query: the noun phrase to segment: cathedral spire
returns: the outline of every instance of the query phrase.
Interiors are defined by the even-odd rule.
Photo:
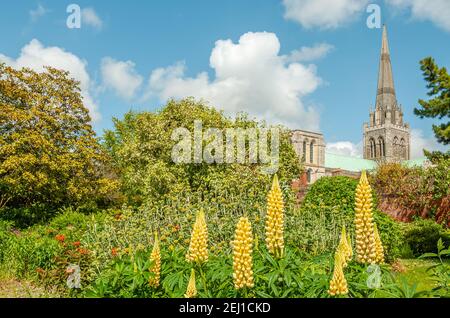
[[[397,102],[395,92],[394,82],[393,78],[388,39],[386,26],[384,24],[383,29],[382,39],[381,54],[381,58],[379,68],[378,81],[378,85],[376,103],[376,108],[393,108],[397,106]]]

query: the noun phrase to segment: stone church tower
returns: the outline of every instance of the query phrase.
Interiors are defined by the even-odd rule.
[[[390,162],[408,160],[410,159],[410,130],[409,125],[403,122],[403,113],[401,107],[397,101],[394,85],[386,26],[383,27],[381,54],[381,59],[379,67],[378,82],[375,110],[370,109],[369,122],[364,124],[364,146],[363,155],[365,159]]]

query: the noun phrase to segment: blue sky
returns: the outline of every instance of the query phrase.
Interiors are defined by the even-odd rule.
[[[203,98],[230,114],[237,110],[244,110],[257,117],[286,124],[293,128],[323,131],[329,150],[358,156],[362,134],[362,123],[368,119],[369,105],[374,105],[382,30],[366,27],[368,0],[341,0],[342,7],[329,0],[272,0],[212,1],[208,0],[122,1],[34,1],[6,2],[0,12],[0,60],[16,66],[40,67],[46,63],[68,69],[81,82],[86,103],[95,119],[93,125],[98,134],[112,126],[112,116],[120,118],[129,110],[154,110],[163,105],[168,97],[179,98],[190,95]],[[418,64],[420,59],[432,55],[440,65],[450,67],[450,1],[434,0],[425,5],[423,0],[386,0],[370,2],[380,4],[383,23],[387,23],[397,97],[413,130],[413,156],[419,156],[421,148],[438,149],[431,131],[432,120],[422,120],[413,115],[413,109],[419,98],[426,98],[426,89]],[[67,6],[75,2],[82,10],[81,29],[70,29],[66,26]]]

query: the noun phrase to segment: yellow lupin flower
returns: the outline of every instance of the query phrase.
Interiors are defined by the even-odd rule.
[[[161,260],[160,248],[159,241],[157,233],[155,233],[155,239],[152,251],[150,256],[150,260],[153,264],[151,268],[149,269],[150,271],[153,275],[149,280],[149,285],[152,287],[158,287],[160,283]]]
[[[375,243],[376,249],[376,260],[378,264],[380,264],[384,263],[384,249],[382,243],[377,226],[375,223],[374,226]]]
[[[195,278],[195,273],[194,269],[191,269],[191,274],[187,289],[185,294],[185,298],[193,298],[197,296],[197,292]]]
[[[246,287],[252,288],[254,286],[253,277],[252,245],[253,243],[252,231],[250,222],[247,217],[241,217],[237,224],[235,232],[235,238],[233,242],[233,275],[234,285],[236,289],[240,289]]]
[[[347,233],[347,241],[349,248],[349,259],[350,261],[353,257],[353,250],[352,241],[350,235],[350,233]]]
[[[330,282],[328,293],[333,296],[340,295],[344,295],[348,293],[348,289],[347,282],[344,275],[343,270],[343,264],[345,261],[345,255],[343,251],[338,249],[335,255],[334,270],[332,279]]]
[[[277,175],[274,175],[272,187],[267,196],[267,210],[265,226],[266,236],[265,240],[267,248],[271,254],[277,257],[282,257],[284,248],[284,237],[283,233],[284,221],[284,204],[281,190],[279,184]]]
[[[207,247],[208,241],[208,236],[207,227],[204,212],[202,208],[197,214],[196,220],[192,230],[190,243],[188,251],[186,255],[186,260],[189,262],[193,262],[202,263],[208,261],[208,251]]]
[[[356,248],[356,258],[359,263],[368,264],[376,263],[376,248],[374,232],[372,209],[372,199],[371,188],[368,181],[367,176],[365,171],[363,171],[358,185],[356,189],[355,208],[355,233],[356,238],[355,242]]]
[[[353,251],[352,253],[352,248],[348,239],[346,232],[345,226],[343,226],[338,247],[338,251],[342,252],[343,256],[343,262],[342,266],[345,268],[346,267],[348,262],[352,259]]]

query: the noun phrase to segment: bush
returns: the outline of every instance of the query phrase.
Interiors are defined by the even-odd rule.
[[[341,176],[335,177],[324,177],[315,182],[310,188],[300,208],[294,211],[292,217],[288,216],[287,227],[292,229],[287,234],[289,241],[295,242],[302,249],[317,254],[334,250],[338,243],[340,233],[343,225],[345,225],[350,233],[354,233],[354,214],[355,192],[358,181],[354,179]],[[387,259],[391,260],[400,254],[402,242],[402,232],[399,224],[388,216],[376,209],[376,197],[374,203],[374,219],[378,226],[383,244],[385,248]]]
[[[401,215],[406,220],[410,220],[418,216],[425,218],[434,218],[436,221],[444,226],[450,226],[450,210],[449,206],[450,198],[450,159],[440,158],[442,159],[436,159],[430,167],[408,167],[398,163],[380,164],[371,179],[371,183],[382,201],[388,206],[394,206],[396,210],[401,210]]]
[[[450,234],[443,227],[432,220],[417,220],[405,226],[405,231],[404,235],[405,239],[405,243],[408,244],[411,249],[414,256],[419,256],[425,253],[437,253],[437,243],[441,238],[445,245],[450,245]]]

